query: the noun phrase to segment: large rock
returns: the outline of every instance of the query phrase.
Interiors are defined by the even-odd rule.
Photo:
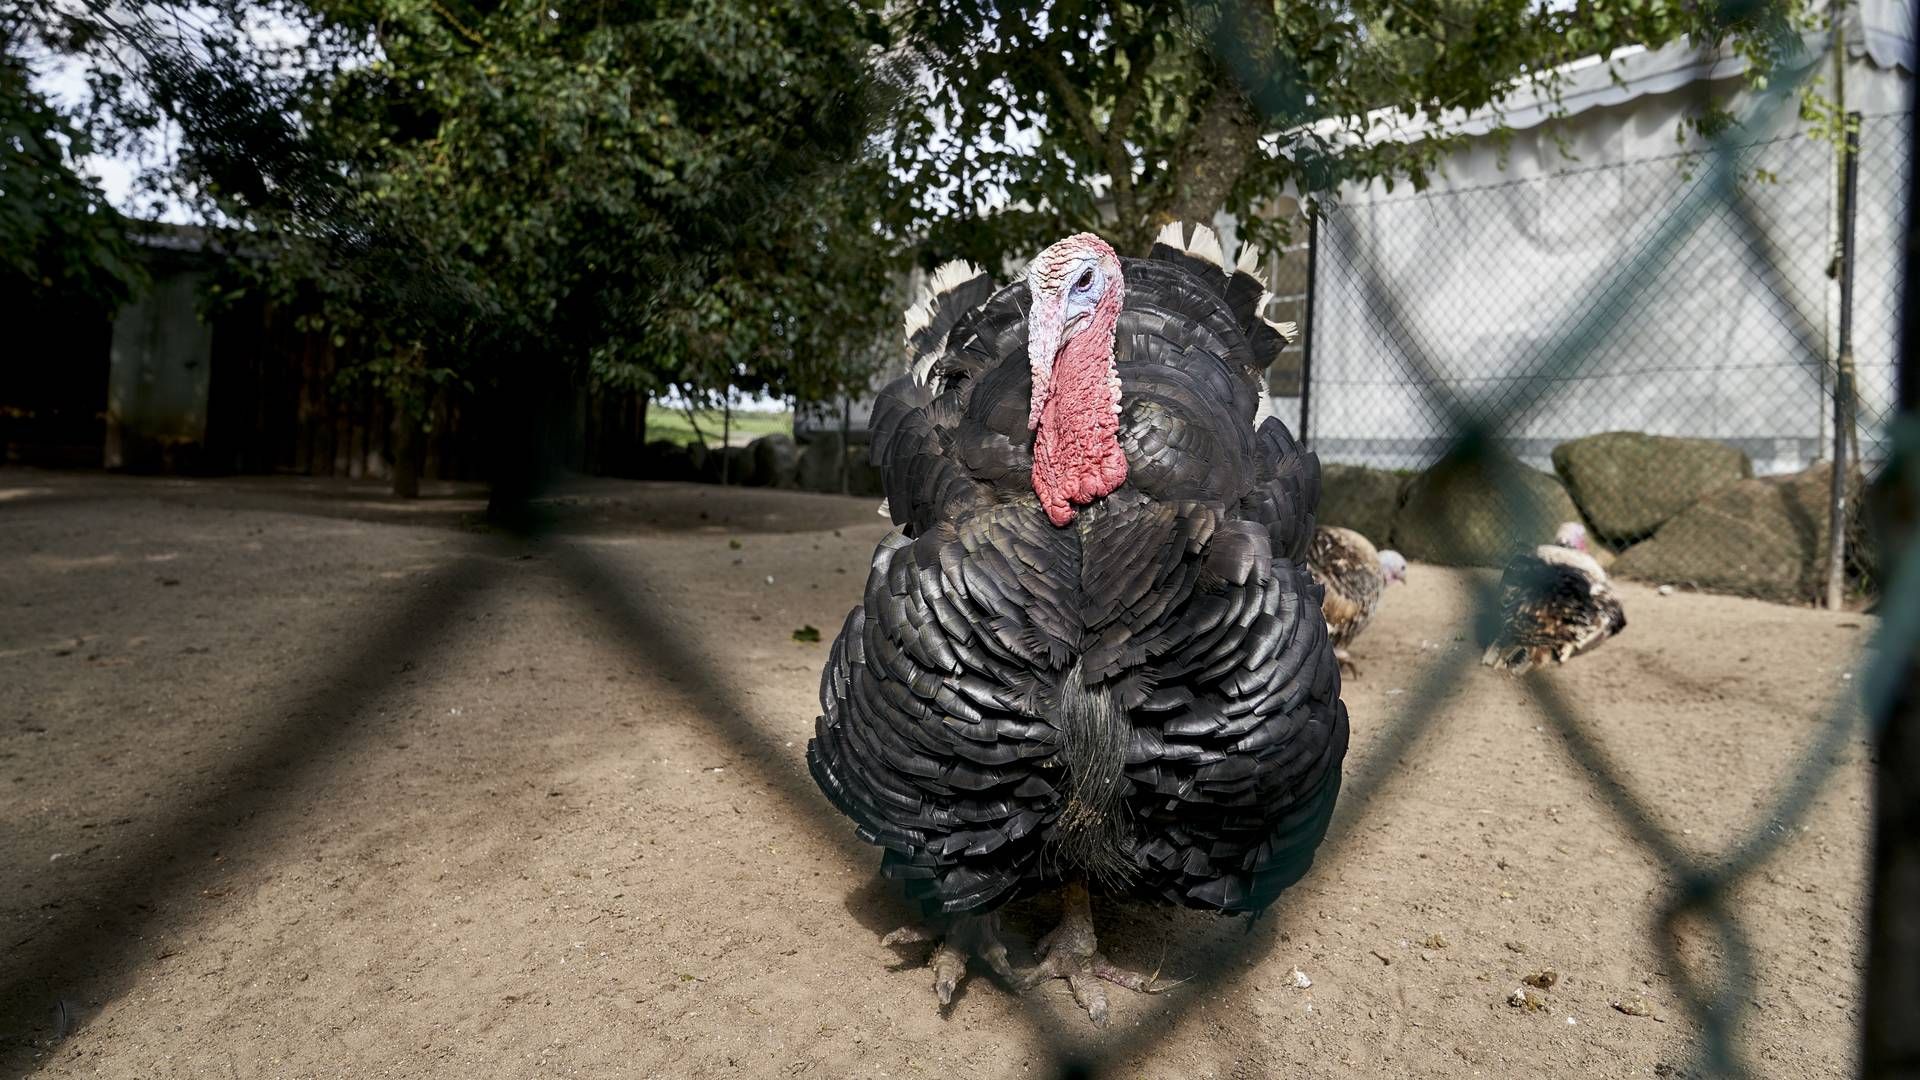
[[[806,491],[837,493],[841,490],[841,473],[845,450],[840,434],[836,432],[825,432],[813,436],[800,453],[797,465],[797,483]]]
[[[1454,565],[1501,566],[1515,549],[1550,542],[1559,523],[1579,520],[1578,510],[1557,477],[1503,457],[1472,464],[1448,457],[1410,480],[1393,526],[1391,543],[1410,559]]]
[[[666,440],[652,440],[645,445],[643,476],[648,479],[667,481],[684,481],[694,479],[696,474],[691,455],[685,445]]]
[[[1752,475],[1751,465],[1744,452],[1712,440],[1659,436],[1628,432],[1610,432],[1582,438],[1558,445],[1551,454],[1554,466],[1596,537],[1614,545],[1629,544],[1647,536],[1704,497]]]
[[[753,482],[754,458],[747,446],[709,447],[700,462],[698,479],[702,482],[714,484],[724,483],[730,486],[746,486]]]
[[[1669,521],[1651,538],[1628,549],[1615,561],[1614,572],[1623,576],[1791,603],[1812,601],[1824,587],[1830,512],[1831,465],[1819,463],[1805,471],[1781,477],[1741,480],[1713,492]]]
[[[1314,514],[1317,524],[1344,527],[1358,532],[1382,548],[1390,546],[1393,522],[1408,482],[1406,475],[1360,466],[1323,463],[1321,500]]]
[[[753,465],[751,482],[759,486],[782,488],[796,487],[799,452],[794,440],[788,435],[776,433],[759,437],[749,444]]]
[[[754,483],[754,456],[748,446],[727,446],[723,450],[717,448],[713,456],[717,458],[724,452],[726,463],[724,482],[736,486],[746,486]]]
[[[881,470],[869,463],[868,457],[869,449],[865,444],[850,447],[847,455],[848,469],[848,494],[878,499],[884,496]]]
[[[698,482],[707,482],[709,466],[717,476],[718,465],[713,452],[701,442],[685,444],[687,468],[685,479]]]

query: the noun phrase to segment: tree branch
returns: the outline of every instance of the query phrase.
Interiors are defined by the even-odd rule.
[[[1153,36],[1150,30],[1129,46],[1125,53],[1128,64],[1126,81],[1115,100],[1104,140],[1104,156],[1111,183],[1117,219],[1121,229],[1129,233],[1144,232],[1137,210],[1134,194],[1133,159],[1126,146],[1126,135],[1144,97],[1145,75],[1150,65]],[[1141,237],[1129,236],[1128,246],[1133,246]]]
[[[1045,51],[1044,43],[1036,46],[1036,63],[1047,77],[1068,116],[1090,148],[1098,148],[1102,143],[1100,132],[1093,120],[1089,103],[1073,83],[1056,57]]]
[[[682,408],[696,437],[704,448],[707,441],[699,426],[695,413],[691,406],[692,396],[687,384],[681,383],[680,388],[683,401]]]

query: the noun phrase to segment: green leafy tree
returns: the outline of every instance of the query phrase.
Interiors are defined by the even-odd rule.
[[[1177,6],[1122,0],[921,0],[903,8],[903,38],[923,71],[917,108],[902,110],[893,147],[902,190],[893,221],[937,249],[987,261],[1032,250],[1065,232],[1089,228],[1107,234],[1127,250],[1141,251],[1165,221],[1206,220],[1226,208],[1256,242],[1276,240],[1286,223],[1269,214],[1272,197],[1289,186],[1301,192],[1324,191],[1344,180],[1403,177],[1418,186],[1452,141],[1446,135],[1405,143],[1361,138],[1375,110],[1392,109],[1409,118],[1493,106],[1520,80],[1534,79],[1551,94],[1555,64],[1631,44],[1660,45],[1686,33],[1703,42],[1733,40],[1763,71],[1798,40],[1792,33],[1805,2],[1720,4],[1673,0],[1587,0],[1552,7],[1529,0],[1432,0],[1298,4],[1264,0],[1196,0]]]
[[[1522,79],[1552,87],[1555,64],[1629,43],[1658,45],[1682,34],[1738,44],[1761,76],[1796,40],[1805,0],[1721,5],[1662,0],[1352,2],[1300,5],[1261,0],[1195,0],[1171,6],[1123,0],[850,0],[804,5],[727,0],[554,4],[540,0],[204,0],[200,3],[27,0],[49,46],[94,56],[98,102],[86,137],[135,139],[165,118],[180,146],[163,181],[215,219],[241,227],[259,275],[231,286],[318,301],[312,323],[366,359],[355,374],[380,386],[415,424],[438,386],[467,386],[501,406],[502,490],[515,499],[537,479],[523,468],[568,425],[563,408],[585,386],[708,394],[742,386],[818,397],[863,388],[898,307],[885,297],[902,248],[987,262],[1028,253],[1069,230],[1096,229],[1138,252],[1164,221],[1234,212],[1249,239],[1271,242],[1286,224],[1268,212],[1275,192],[1326,190],[1343,180],[1382,176],[1419,183],[1449,140],[1384,141],[1356,138],[1380,108],[1418,117],[1494,105]],[[180,45],[182,19],[196,28],[196,41]],[[280,30],[261,33],[263,8]]]
[[[1,285],[31,309],[49,300],[78,298],[110,310],[127,298],[142,279],[128,244],[126,223],[77,165],[92,149],[88,131],[34,88],[34,70],[21,51],[31,45],[17,16],[0,20],[0,276]]]
[[[302,98],[323,131],[349,149],[367,213],[395,221],[460,288],[452,319],[428,306],[426,369],[450,368],[523,398],[527,380],[593,382],[651,392],[679,382],[706,392],[790,382],[792,371],[864,332],[877,315],[853,302],[887,254],[877,235],[843,216],[846,189],[867,133],[868,89],[856,78],[883,31],[875,13],[855,5],[774,7],[732,0],[558,7],[526,2],[490,6],[411,0],[314,4],[328,30],[376,41],[378,54],[364,66],[334,65]],[[836,241],[847,236],[869,238],[855,251]],[[843,286],[821,300],[822,282]]]
[[[167,115],[182,131],[173,193],[246,228],[255,276],[227,287],[318,300],[312,324],[368,360],[355,373],[383,388],[415,423],[436,385],[468,385],[501,406],[502,474],[517,497],[538,477],[513,474],[566,430],[565,404],[584,386],[613,386],[645,394],[682,382],[707,390],[752,385],[783,391],[872,335],[885,314],[871,303],[891,273],[894,246],[872,226],[871,118],[884,112],[884,81],[866,77],[887,33],[874,4],[771,5],[742,0],[565,5],[519,0],[286,0],[274,6],[281,44],[262,45],[258,6],[222,0],[194,6],[201,40],[184,52],[119,8],[91,7],[59,36],[76,47],[132,45],[144,64],[120,116]]]

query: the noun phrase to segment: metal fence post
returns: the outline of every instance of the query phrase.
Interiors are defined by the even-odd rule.
[[[1897,697],[1879,729],[1875,753],[1871,882],[1861,1073],[1870,1080],[1920,1077],[1920,987],[1920,691],[1920,660],[1910,642],[1893,638],[1886,647],[1905,652],[1905,678]],[[1880,478],[1883,504],[1878,539],[1883,559],[1903,563],[1914,533],[1915,426],[1920,420],[1920,285],[1912,269],[1920,263],[1920,169],[1911,168],[1920,149],[1920,112],[1908,112],[1909,163],[1896,378],[1895,456]]]
[[[1841,247],[1838,271],[1840,298],[1833,409],[1833,441],[1826,607],[1836,611],[1844,605],[1848,492],[1851,474],[1848,453],[1854,418],[1854,361],[1852,347],[1853,292],[1860,113],[1848,113],[1844,149]]]
[[[1319,203],[1315,200],[1306,202],[1308,226],[1306,297],[1302,319],[1302,363],[1300,379],[1300,400],[1298,424],[1296,435],[1302,446],[1307,444],[1313,369],[1313,345],[1315,334],[1315,309],[1317,266],[1319,249]]]

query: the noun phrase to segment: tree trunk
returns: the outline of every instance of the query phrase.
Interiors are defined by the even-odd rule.
[[[694,435],[704,448],[706,444],[706,439],[698,424],[696,413],[693,409],[691,403],[693,399],[690,392],[685,384],[679,384],[683,401],[682,409],[687,418]]]
[[[397,402],[394,414],[392,437],[393,442],[392,495],[401,498],[417,498],[420,493],[420,468],[421,454],[420,423],[415,410]]]
[[[630,475],[643,478],[648,477],[651,464],[647,457],[647,421],[651,396],[650,392],[637,393],[635,428]]]
[[[1142,255],[1158,228],[1172,221],[1209,225],[1223,208],[1245,169],[1250,156],[1257,151],[1260,127],[1242,95],[1231,84],[1231,76],[1223,72],[1217,85],[1185,142],[1174,179],[1170,198],[1151,219],[1140,243]]]
[[[528,529],[534,524],[530,504],[551,477],[553,449],[550,430],[554,391],[552,375],[536,363],[520,356],[508,359],[492,408],[493,439],[488,516],[494,523],[513,529]]]
[[[840,494],[845,495],[850,494],[851,451],[850,436],[850,394],[843,394],[840,431],[841,437],[841,447],[839,467]]]
[[[723,399],[723,433],[721,451],[720,483],[724,486],[729,484],[731,415],[730,386]]]

